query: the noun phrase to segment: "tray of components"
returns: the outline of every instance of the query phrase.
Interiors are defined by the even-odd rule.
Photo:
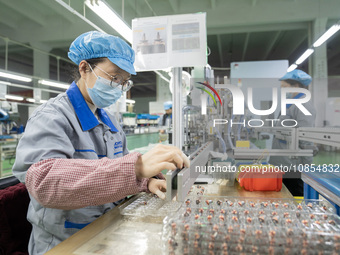
[[[181,202],[173,201],[165,201],[150,193],[142,193],[142,194],[133,198],[119,207],[121,215],[138,216],[153,216],[160,217],[158,216],[164,217],[178,210],[182,204]],[[199,185],[195,185],[191,187],[188,196],[198,195],[203,196],[206,192],[206,187]]]
[[[163,247],[163,253],[172,255],[183,254],[300,254],[340,254],[340,217],[334,213],[336,209],[326,200],[306,200],[284,199],[213,197],[196,196],[188,198],[177,212],[166,217],[163,221],[163,231],[162,235]]]
[[[190,189],[188,193],[188,196],[201,196],[206,194],[206,188],[204,186],[198,185],[193,185]]]
[[[147,216],[163,217],[177,211],[181,206],[182,202],[172,201],[166,201],[159,198],[157,196],[150,193],[141,193],[141,195],[136,196],[130,200],[119,207],[120,213],[123,215],[134,216],[138,216],[142,217]]]

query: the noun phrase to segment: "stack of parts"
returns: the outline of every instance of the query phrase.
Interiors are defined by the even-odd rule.
[[[340,218],[334,213],[334,207],[325,200],[303,200],[298,202],[293,199],[283,199],[279,200],[218,197],[211,198],[210,197],[189,197],[177,212],[164,218],[163,234],[164,254],[243,254],[340,254]]]
[[[122,205],[119,208],[122,215],[134,216],[138,216],[142,217],[147,216],[164,217],[175,212],[180,208],[182,204],[181,202],[173,201],[168,202],[159,198],[155,195],[148,193],[143,193],[139,196],[137,196],[128,202]],[[203,196],[206,192],[205,186],[198,185],[191,187],[188,195],[198,195]]]
[[[206,192],[206,188],[203,186],[199,185],[195,185],[191,187],[188,194],[189,196],[193,195],[196,196],[194,195],[200,196],[204,195]]]
[[[165,216],[175,212],[181,207],[181,203],[176,201],[172,201],[168,202],[159,198],[155,195],[148,193],[142,193],[142,195],[137,196],[128,203],[126,203],[119,207],[121,215],[145,217],[146,216],[165,217]]]

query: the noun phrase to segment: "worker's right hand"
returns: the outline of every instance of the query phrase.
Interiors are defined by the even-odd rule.
[[[170,170],[176,170],[177,168],[190,167],[190,162],[188,158],[181,150],[174,146],[158,144],[151,150],[143,155],[139,157],[136,163],[135,170],[136,176],[139,178],[149,178],[155,176],[165,169]]]

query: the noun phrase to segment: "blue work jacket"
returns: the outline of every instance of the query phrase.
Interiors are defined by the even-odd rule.
[[[29,167],[33,164],[46,159],[56,158],[75,159],[99,159],[106,157],[112,159],[124,156],[129,153],[126,146],[126,137],[119,124],[113,116],[107,113],[102,109],[97,109],[98,120],[88,106],[75,82],[73,82],[67,91],[50,100],[37,108],[29,118],[24,135],[20,140],[17,148],[16,159],[13,169],[13,173],[21,182],[25,182],[26,173]],[[72,210],[65,210],[50,208],[46,208],[41,205],[30,195],[31,200],[28,211],[27,218],[32,225],[32,233],[30,238],[29,249],[29,254],[43,254],[93,221],[115,206],[115,202],[98,206],[93,206]]]

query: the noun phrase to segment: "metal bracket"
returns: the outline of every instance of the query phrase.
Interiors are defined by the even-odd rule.
[[[210,151],[213,151],[213,142],[208,142],[190,155],[190,168],[184,168],[181,170],[178,169],[174,171],[168,171],[166,175],[167,190],[166,193],[166,200],[171,201],[177,194],[177,201],[184,201],[184,200],[195,181],[200,174],[200,172],[195,171],[196,166],[205,166],[209,159]]]

